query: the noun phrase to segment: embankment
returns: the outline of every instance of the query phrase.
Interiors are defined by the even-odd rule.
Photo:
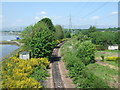
[[[4,45],[7,44],[20,46],[21,44],[19,42],[15,41],[0,41],[0,44]]]

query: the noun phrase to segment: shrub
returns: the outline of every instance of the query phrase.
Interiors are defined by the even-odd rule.
[[[106,57],[105,60],[111,61],[115,61],[118,60],[118,57]]]
[[[109,88],[109,86],[102,80],[98,77],[94,75],[94,74],[90,72],[90,69],[89,71],[86,67],[83,71],[82,69],[82,73],[81,76],[78,81],[77,84],[78,82],[78,88]]]
[[[93,44],[89,41],[84,41],[86,42],[82,42],[79,46],[77,51],[77,55],[82,61],[85,65],[88,65],[90,63],[94,63],[95,61],[95,48],[94,44]]]
[[[39,80],[44,80],[46,78],[47,74],[47,73],[46,69],[49,64],[49,61],[45,58],[39,58],[33,59],[33,58],[29,60],[23,60],[16,57],[11,57],[13,58],[10,58],[2,62],[3,67],[2,68],[2,78],[3,82],[2,84],[2,88],[40,88],[42,87],[40,83],[39,84]],[[39,67],[39,71],[38,69]]]

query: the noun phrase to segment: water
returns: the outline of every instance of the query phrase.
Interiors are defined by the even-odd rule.
[[[14,45],[0,45],[0,47],[1,51],[0,52],[1,52],[0,57],[1,58],[8,54],[16,49],[20,48],[19,47]]]
[[[0,45],[0,58],[3,57],[16,49],[20,48],[19,47],[14,45]],[[6,41],[15,40],[15,39],[17,35],[15,35],[7,33],[3,33],[1,34],[0,32],[0,41]]]
[[[7,32],[6,32],[1,33],[0,31],[0,37],[1,41],[6,41],[15,40],[17,35],[11,34]]]

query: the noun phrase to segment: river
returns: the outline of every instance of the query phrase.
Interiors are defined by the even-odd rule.
[[[0,45],[0,58],[1,58],[8,54],[16,49],[20,48],[19,47],[14,45]],[[6,33],[2,33],[2,35],[0,31],[0,41],[8,41],[16,39],[16,37],[17,35]]]

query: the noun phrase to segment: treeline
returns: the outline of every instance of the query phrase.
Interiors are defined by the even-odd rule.
[[[118,44],[119,46],[120,42],[119,36],[120,32],[103,31],[103,32],[97,30],[96,27],[92,26],[87,30],[82,32],[80,32],[84,35],[85,35],[90,38],[93,44],[98,45],[103,48],[106,49],[108,49],[106,48],[110,45],[113,45]]]
[[[89,40],[90,38],[93,44],[94,44],[99,48],[104,49],[108,49],[106,48],[110,45],[117,45],[115,44],[119,45],[120,43],[120,38],[119,40],[120,37],[119,36],[120,32],[115,32],[107,30],[102,31],[93,26],[88,27],[90,28],[84,30],[80,29],[73,29],[75,30],[71,29],[70,33],[72,37],[77,36],[81,37],[82,39],[81,34],[82,34],[89,38]],[[117,29],[119,28],[114,28]]]

